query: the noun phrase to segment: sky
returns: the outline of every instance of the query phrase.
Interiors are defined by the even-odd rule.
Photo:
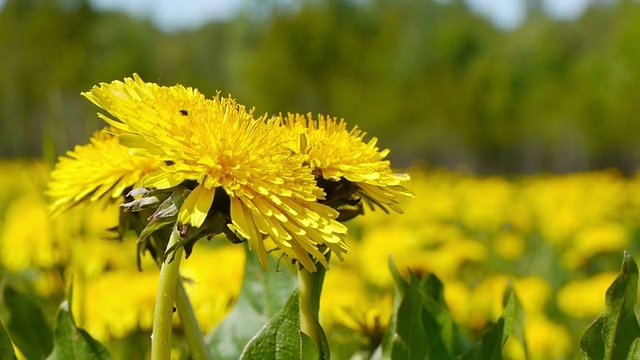
[[[116,10],[123,10],[129,13],[150,18],[157,26],[166,31],[170,31],[184,29],[196,28],[206,23],[211,20],[218,20],[227,18],[233,15],[239,10],[243,2],[238,0],[89,0],[97,9]]]
[[[505,29],[511,29],[515,28],[524,21],[526,10],[525,0],[465,0],[469,7],[478,13],[488,17],[497,27]],[[542,0],[542,6],[546,13],[558,19],[567,20],[575,19],[581,15],[587,7],[591,0]]]
[[[213,19],[222,19],[231,16],[241,8],[243,1],[237,0],[106,0],[90,0],[97,7],[103,9],[121,9],[134,14],[147,16],[163,30],[168,31],[197,27]],[[471,9],[487,17],[499,27],[505,29],[515,29],[525,18],[525,0],[465,0]],[[551,15],[560,19],[572,19],[580,16],[591,0],[542,0],[543,7]]]
[[[122,10],[134,15],[148,17],[159,27],[165,31],[196,28],[212,20],[224,19],[234,15],[241,7],[244,1],[238,0],[89,0],[97,9]],[[506,30],[516,28],[525,18],[525,0],[464,0],[470,8],[488,18],[497,26]],[[591,0],[542,0],[545,11],[556,18],[569,20],[580,16]],[[1,7],[5,0],[0,0]]]

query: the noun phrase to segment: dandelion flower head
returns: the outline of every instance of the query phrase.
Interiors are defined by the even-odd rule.
[[[248,241],[251,249],[257,252],[263,266],[268,266],[265,238],[270,238],[276,246],[292,259],[296,259],[309,270],[315,270],[315,264],[309,255],[327,266],[323,251],[325,246],[340,258],[349,250],[344,241],[346,227],[334,220],[338,214],[334,209],[316,202],[324,198],[324,191],[317,187],[314,177],[305,165],[306,155],[293,152],[289,149],[280,123],[274,119],[267,121],[262,117],[255,119],[252,112],[232,99],[218,96],[206,99],[198,90],[178,85],[167,87],[145,82],[135,74],[133,78],[101,84],[82,94],[115,118],[99,114],[105,121],[124,132],[119,140],[135,154],[154,158],[163,162],[159,169],[142,180],[147,188],[167,189],[189,181],[193,183],[191,191],[179,210],[178,223],[200,228],[210,213],[219,211],[224,215],[228,227],[240,237]]]
[[[91,139],[89,144],[76,146],[74,150],[67,152],[66,156],[61,156],[51,175],[51,180],[48,185],[47,193],[52,199],[51,212],[54,217],[74,206],[84,201],[95,201],[103,197],[115,199],[121,196],[126,189],[138,185],[144,176],[156,170],[161,162],[154,159],[130,156],[127,148],[119,144],[118,138],[114,135],[120,131],[108,127],[95,133]]]
[[[356,126],[349,130],[345,121],[336,118],[320,115],[314,120],[312,115],[288,114],[284,119],[294,150],[309,156],[309,166],[318,179],[328,181],[335,184],[345,181],[355,186],[355,196],[363,198],[371,204],[377,205],[385,211],[389,209],[402,213],[397,201],[397,197],[413,197],[412,193],[400,185],[410,178],[405,174],[394,174],[390,168],[390,161],[385,159],[389,152],[388,148],[380,151],[377,145],[377,138],[373,137],[368,142],[364,140],[367,134]],[[323,182],[331,187],[330,183]]]

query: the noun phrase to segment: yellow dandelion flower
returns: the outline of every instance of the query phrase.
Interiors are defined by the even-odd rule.
[[[601,312],[605,305],[605,298],[603,295],[616,277],[618,273],[612,272],[604,272],[587,279],[573,281],[566,284],[558,291],[556,301],[559,309],[569,316],[578,319],[586,319],[596,316]]]
[[[309,166],[318,179],[319,184],[328,194],[328,204],[331,200],[332,194],[337,194],[338,206],[343,205],[345,197],[352,196],[351,202],[347,200],[348,205],[358,204],[360,197],[372,205],[377,205],[385,211],[391,209],[399,213],[403,212],[398,205],[397,197],[413,197],[412,193],[400,185],[409,179],[408,174],[394,174],[390,168],[390,161],[384,160],[389,153],[388,149],[380,151],[377,145],[377,138],[373,137],[368,142],[364,141],[366,134],[356,126],[349,131],[346,121],[320,115],[316,121],[311,115],[289,114],[283,119],[290,136],[290,144],[294,151],[309,155]],[[342,214],[346,221],[362,212],[357,209],[353,209],[349,214]]]
[[[105,196],[115,199],[121,196],[126,189],[138,184],[145,175],[155,170],[161,164],[157,160],[129,155],[128,149],[118,143],[118,139],[113,133],[118,131],[111,128],[106,128],[95,133],[87,145],[77,146],[65,156],[60,157],[51,175],[47,193],[53,200],[50,210],[54,217],[74,206],[84,201],[95,201]]]
[[[252,250],[256,251],[263,266],[268,266],[265,238],[270,238],[276,246],[292,259],[296,259],[309,270],[314,271],[315,265],[309,254],[327,267],[323,251],[325,246],[340,258],[349,250],[343,238],[347,228],[334,220],[338,214],[334,209],[316,202],[324,198],[324,192],[316,186],[315,178],[304,164],[307,156],[294,153],[287,147],[287,141],[279,122],[261,117],[254,120],[253,113],[230,98],[217,97],[208,100],[195,89],[178,85],[167,87],[145,82],[135,73],[132,78],[93,87],[85,96],[95,104],[110,113],[115,119],[99,114],[105,121],[127,134],[119,136],[122,143],[131,148],[133,153],[142,154],[165,162],[159,170],[149,175],[143,182],[145,188],[168,189],[183,183],[192,190],[178,211],[178,224],[200,227],[208,216],[217,212],[222,214],[227,225],[235,234],[248,241]]]

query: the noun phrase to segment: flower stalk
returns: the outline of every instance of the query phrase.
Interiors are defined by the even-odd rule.
[[[179,277],[179,268],[183,252],[183,247],[178,247],[175,251],[171,259],[167,259],[162,265],[160,273],[159,284],[154,315],[152,338],[151,355],[152,360],[169,360],[171,356],[171,344],[172,326],[173,308]],[[172,247],[178,240],[179,236],[177,228],[174,225],[167,248]]]
[[[176,298],[175,300],[176,306],[181,322],[187,343],[190,350],[191,358],[195,360],[206,360],[210,359],[207,348],[204,342],[204,338],[191,305],[182,280],[178,279]]]
[[[313,296],[314,274],[310,272],[305,267],[299,267],[298,272],[299,309],[300,315],[300,330],[311,338],[318,349],[320,349],[319,333],[317,315],[313,308],[312,302]]]
[[[298,297],[300,309],[300,331],[301,331],[309,336],[318,349],[322,349],[320,342],[320,325],[318,322],[318,307],[317,300],[320,298],[314,292],[315,282],[319,280],[314,277],[319,276],[324,277],[323,271],[310,272],[309,270],[301,266],[298,269]],[[314,294],[317,297],[314,305]]]

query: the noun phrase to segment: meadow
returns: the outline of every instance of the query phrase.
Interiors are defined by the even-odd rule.
[[[412,180],[408,185],[416,197],[402,201],[403,214],[390,216],[377,209],[348,223],[351,251],[342,263],[332,259],[321,298],[320,320],[329,338],[334,358],[366,358],[380,343],[392,310],[394,287],[388,264],[390,255],[402,274],[409,269],[419,276],[434,273],[444,284],[445,298],[452,315],[468,339],[476,340],[502,313],[504,288],[511,284],[525,311],[525,337],[530,359],[579,359],[579,339],[586,327],[603,311],[605,291],[618,273],[624,249],[638,259],[639,249],[640,177],[626,177],[613,170],[559,175],[488,177],[431,168],[409,168]],[[9,160],[0,162],[0,280],[28,296],[51,318],[72,282],[75,321],[92,336],[108,346],[114,357],[144,358],[153,316],[158,270],[150,256],[143,258],[141,272],[136,265],[135,235],[118,242],[107,229],[118,225],[118,211],[116,203],[95,203],[79,206],[52,221],[44,192],[51,168],[40,162]],[[244,269],[245,253],[242,245],[235,245],[222,238],[199,242],[191,257],[183,262],[181,272],[202,330],[206,333],[214,328],[232,308],[239,294]],[[508,340],[503,353],[507,359],[524,359],[524,346],[514,337]],[[182,356],[178,345],[172,354],[176,360]],[[174,323],[179,338],[179,323]]]

